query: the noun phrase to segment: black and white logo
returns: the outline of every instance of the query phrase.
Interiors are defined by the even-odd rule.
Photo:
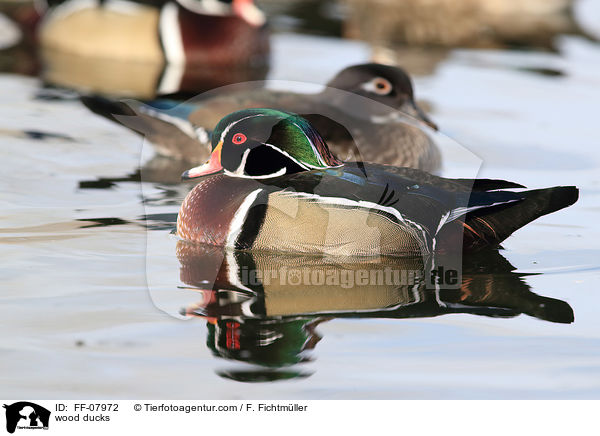
[[[14,433],[16,429],[48,429],[50,416],[51,412],[45,408],[34,403],[25,401],[21,401],[8,405],[4,405],[6,416],[6,428],[9,433]]]

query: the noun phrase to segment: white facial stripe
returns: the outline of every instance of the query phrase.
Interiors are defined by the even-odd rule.
[[[247,159],[248,156],[251,150],[250,149],[246,149],[243,154],[241,162],[239,166],[233,173],[234,174],[239,177],[244,175],[244,171]]]
[[[239,123],[240,122],[253,117],[266,116],[266,114],[253,114],[246,117],[240,119],[232,123],[225,128],[222,133],[220,139],[219,137],[220,141],[224,141],[225,136],[228,134],[232,127]]]
[[[316,166],[312,166],[307,163],[306,164],[299,161],[287,153],[276,146],[268,143],[265,143],[265,145],[279,152],[294,162],[305,170],[321,168]]]
[[[307,137],[308,140],[315,155],[322,166],[316,166],[300,161],[278,147],[272,144],[266,143],[264,145],[268,146],[282,154],[302,168],[306,170],[319,169],[323,166],[329,166],[323,159],[311,139]],[[263,179],[267,178],[280,176],[286,173],[286,167],[282,168],[276,172],[271,174],[258,176],[249,176],[244,174],[247,159],[250,149],[245,151],[240,164],[236,170],[232,172],[225,169],[225,174],[236,177],[259,179]],[[263,116],[267,116],[267,114],[253,114],[233,122],[224,129],[220,137],[220,141],[223,141],[233,127],[241,121],[254,117]],[[302,130],[302,129],[297,123],[292,123],[297,127]]]
[[[242,175],[238,175],[235,173],[230,172],[225,169],[224,174],[229,176],[236,177],[254,179],[264,179],[274,177],[278,177],[285,174],[287,169],[284,167],[277,171],[277,172],[271,174],[256,176]]]
[[[253,117],[263,116],[267,116],[267,114],[253,114],[236,121],[227,126],[223,131],[219,140],[223,141],[229,132],[234,126],[240,122]],[[322,164],[322,165],[326,166],[326,164],[323,160],[311,139],[307,137],[308,140],[314,153]],[[280,152],[296,162],[303,167],[305,165],[300,164],[297,160],[292,158],[290,155],[271,144],[265,144],[278,150]],[[292,123],[301,130],[303,130],[297,123]],[[320,168],[315,166],[311,166],[311,168]]]
[[[256,176],[251,176],[244,174],[244,172],[248,156],[251,150],[251,149],[245,150],[240,164],[236,170],[232,172],[225,170],[225,174],[232,176],[246,178],[261,179],[280,176],[286,173],[286,168],[284,167],[274,173],[266,175]],[[274,149],[287,157],[294,162],[299,166],[305,170],[316,169],[321,168],[319,167],[312,166],[303,163],[294,158],[286,152],[271,144],[265,143],[265,145]]]
[[[320,154],[316,148],[312,140],[307,136],[306,137],[308,140],[314,153],[317,157],[319,161],[322,165],[326,166],[326,165]],[[303,129],[298,125],[296,123],[292,123],[301,130]]]
[[[224,171],[226,175],[237,177],[246,178],[261,179],[280,176],[286,173],[286,168],[284,167],[272,174],[257,176],[249,176],[244,174],[244,171],[248,155],[251,150],[247,149],[243,154],[241,163],[235,171],[231,172],[225,169]],[[320,168],[318,167],[302,163],[287,153],[272,144],[264,143],[268,146],[276,150],[291,160],[304,169],[308,170],[312,168]],[[253,117],[266,116],[266,114],[253,114],[236,121],[227,126],[221,134],[220,141],[223,141],[231,129],[240,122]],[[309,141],[314,151],[314,145]]]

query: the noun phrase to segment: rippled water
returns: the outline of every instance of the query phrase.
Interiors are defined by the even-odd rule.
[[[600,46],[577,37],[560,37],[559,52],[456,50],[434,63],[430,73],[416,78],[417,97],[427,102],[440,129],[484,160],[479,176],[509,179],[531,187],[577,184],[581,191],[580,200],[572,207],[538,220],[510,237],[489,271],[472,265],[473,274],[489,278],[489,294],[477,295],[441,294],[442,304],[423,296],[418,305],[357,318],[332,311],[345,301],[329,301],[323,314],[296,317],[286,325],[271,326],[270,331],[299,344],[280,352],[288,358],[304,346],[308,361],[275,371],[215,356],[215,321],[178,319],[155,307],[174,301],[173,313],[182,303],[198,303],[199,293],[176,287],[185,285],[168,226],[185,192],[175,185],[139,180],[138,166],[152,158],[139,137],[87,111],[77,100],[36,99],[41,87],[36,80],[13,75],[0,75],[0,147],[2,152],[0,245],[2,250],[0,307],[2,328],[0,383],[5,397],[60,398],[309,398],[598,398],[600,391],[600,329],[598,283],[600,279],[600,207],[600,149],[597,118],[600,95]],[[325,38],[283,34],[275,37],[272,77],[323,83],[342,67],[368,59],[369,49],[363,44]],[[576,318],[573,324],[542,321],[535,315],[540,299],[531,293],[568,303]],[[173,283],[171,287],[148,292],[148,284]],[[279,380],[271,382],[243,383],[235,380]],[[263,311],[274,310],[272,294]],[[415,302],[402,293],[397,302]]]

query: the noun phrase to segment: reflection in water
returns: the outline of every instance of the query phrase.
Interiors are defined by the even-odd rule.
[[[305,378],[311,375],[310,373],[306,372],[290,370],[275,370],[271,369],[267,370],[259,370],[251,370],[247,371],[239,370],[218,371],[217,374],[224,378],[242,382],[268,382],[301,378]]]
[[[573,311],[566,302],[534,294],[522,278],[527,274],[514,272],[514,267],[495,250],[464,259],[461,287],[444,286],[433,288],[427,286],[427,266],[421,258],[385,258],[353,260],[274,253],[230,252],[219,248],[178,241],[177,255],[181,265],[180,278],[186,291],[198,292],[198,303],[181,310],[184,314],[206,318],[208,328],[207,345],[217,357],[256,365],[259,370],[220,371],[218,375],[241,381],[268,381],[307,376],[306,372],[288,368],[311,361],[311,353],[321,338],[315,329],[319,324],[335,318],[397,318],[431,317],[451,313],[464,313],[495,317],[512,317],[522,314],[557,323],[573,323]]]
[[[44,49],[41,54],[44,66],[43,78],[47,83],[89,93],[90,92],[103,95],[147,99],[151,99],[163,94],[192,95],[211,89],[234,83],[264,79],[268,71],[268,65],[233,68],[211,67],[186,64],[184,68],[166,63],[150,63],[78,56],[73,54]],[[164,83],[164,79],[174,74],[179,75],[183,78],[175,85],[170,84],[168,89]],[[178,69],[175,74],[172,69]]]

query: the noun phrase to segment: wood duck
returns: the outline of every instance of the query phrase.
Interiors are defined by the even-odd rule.
[[[181,206],[177,221],[177,234],[185,240],[236,249],[291,252],[347,256],[417,256],[434,252],[471,251],[496,246],[519,228],[539,217],[573,204],[578,199],[578,189],[570,186],[516,192],[507,188],[525,188],[513,182],[485,179],[445,179],[414,169],[359,162],[342,162],[330,152],[324,140],[309,122],[297,115],[270,109],[247,109],[230,114],[220,121],[213,132],[211,157],[207,163],[184,172],[183,179],[191,179],[206,176],[189,193]]]
[[[135,102],[119,103],[96,96],[82,98],[83,103],[93,111],[123,124],[145,135],[159,153],[183,160],[200,163],[207,159],[210,147],[208,131],[228,114],[239,109],[268,107],[301,114],[312,123],[326,140],[336,155],[345,160],[356,160],[405,166],[431,171],[438,169],[440,165],[440,153],[430,136],[432,132],[426,125],[434,129],[438,128],[415,102],[411,80],[407,73],[400,68],[379,64],[368,63],[349,67],[340,72],[330,81],[322,92],[315,94],[299,94],[262,89],[242,90],[234,92],[224,92],[197,100],[184,103],[166,100],[160,100],[145,104]],[[203,143],[205,147],[198,146],[198,142]]]
[[[151,98],[155,95],[182,91],[197,92],[242,80],[255,80],[263,78],[268,66],[269,50],[269,35],[264,14],[250,0],[68,0],[64,1],[50,1],[39,30],[39,38],[46,66],[45,79],[54,84],[92,90],[99,93]],[[102,74],[94,72],[94,68],[101,68]],[[153,95],[148,87],[157,87]]]

